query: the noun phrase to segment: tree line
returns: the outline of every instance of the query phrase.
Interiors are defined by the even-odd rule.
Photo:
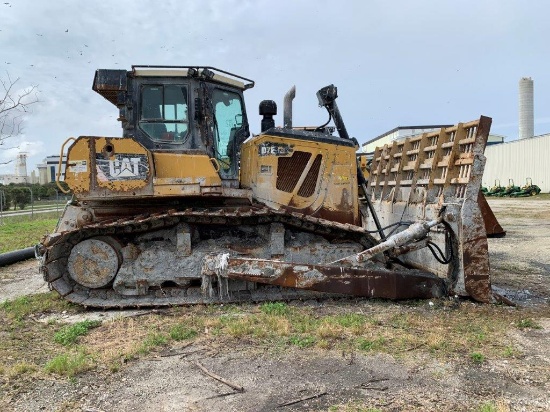
[[[51,182],[44,185],[36,184],[20,184],[11,183],[7,185],[0,184],[0,199],[2,210],[16,209],[20,209],[22,210],[31,203],[31,200],[35,201],[40,200],[53,200],[57,199],[58,195],[62,195],[55,182]],[[60,184],[67,190],[68,186],[63,182]],[[31,197],[31,190],[32,192],[32,200]]]

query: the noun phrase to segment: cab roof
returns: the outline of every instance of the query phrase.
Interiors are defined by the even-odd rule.
[[[124,104],[122,97],[118,93],[127,91],[127,85],[128,77],[177,77],[196,78],[227,85],[244,90],[254,87],[254,81],[249,79],[223,70],[208,66],[165,66],[143,65],[133,65],[131,71],[110,69],[98,69],[95,74],[92,89],[101,95],[106,99],[115,105]]]

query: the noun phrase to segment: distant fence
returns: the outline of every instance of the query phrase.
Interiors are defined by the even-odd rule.
[[[45,214],[53,215],[59,218],[69,198],[64,196],[59,196],[57,199],[44,201],[45,200],[35,201],[34,198],[30,204],[26,205],[24,209],[15,209],[11,208],[7,210],[3,207],[0,208],[0,225],[11,219],[16,218],[25,220],[39,218]],[[3,193],[0,190],[0,206],[1,206]]]

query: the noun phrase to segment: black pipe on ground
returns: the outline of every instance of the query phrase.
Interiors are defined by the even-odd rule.
[[[25,260],[30,259],[35,257],[35,247],[31,247],[27,248],[5,253],[0,254],[0,267],[5,266]]]

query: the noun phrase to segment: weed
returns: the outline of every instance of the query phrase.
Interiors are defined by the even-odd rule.
[[[318,341],[316,346],[322,349],[329,350],[332,346],[331,342],[325,339],[322,339]]]
[[[507,358],[513,358],[521,355],[521,354],[517,349],[512,346],[508,346],[503,350],[502,355]]]
[[[520,319],[520,320],[516,322],[516,327],[520,329],[524,329],[528,328],[533,329],[541,329],[541,326],[532,319],[531,318],[527,318],[525,319]]]
[[[478,352],[472,352],[470,355],[470,357],[471,361],[475,364],[482,364],[485,360],[485,356],[482,354]]]
[[[260,310],[264,313],[269,315],[280,316],[284,316],[290,313],[290,309],[286,303],[282,302],[267,302],[269,303],[265,303],[260,306]]]
[[[251,336],[255,334],[258,334],[261,329],[261,325],[259,325],[254,317],[230,316],[222,316],[220,320],[222,324],[222,331],[231,336],[237,338],[241,338],[245,336]]]
[[[175,325],[170,329],[169,334],[172,339],[176,341],[191,339],[197,336],[198,334],[197,330],[183,325]]]
[[[243,309],[243,305],[233,304],[223,304],[217,309],[222,311],[225,313],[234,313],[232,314],[238,313],[242,313]]]
[[[491,402],[486,402],[479,406],[478,411],[481,412],[497,412],[497,409],[495,405]]]
[[[347,313],[349,314],[337,315],[332,317],[333,321],[339,325],[345,328],[360,328],[364,326],[367,320],[366,316],[360,314],[354,313]]]
[[[150,352],[154,347],[166,345],[168,340],[167,337],[159,333],[153,333],[148,335],[148,336],[138,349],[138,353],[142,354],[146,354]]]
[[[358,342],[358,347],[360,350],[367,351],[372,351],[379,350],[383,347],[387,340],[383,337],[378,337],[378,338],[371,340],[363,338],[359,339]]]
[[[307,336],[302,336],[294,335],[289,338],[289,343],[293,345],[297,346],[301,348],[306,348],[310,347],[314,345],[316,341],[315,337],[306,335]]]
[[[407,314],[395,314],[390,320],[390,324],[393,328],[398,329],[402,329],[407,330],[410,326],[410,322],[409,315]]]
[[[8,301],[3,302],[0,307],[7,315],[11,320],[21,321],[27,316],[31,314],[47,312],[60,312],[66,310],[70,310],[74,311],[77,307],[65,301],[55,292],[50,292],[28,296],[24,296]]]
[[[22,296],[13,300],[2,303],[0,307],[7,313],[11,315],[12,318],[19,321],[23,319],[27,315],[29,314],[28,308],[30,304],[29,296]]]
[[[81,352],[76,354],[72,353],[67,353],[56,356],[55,358],[46,363],[45,368],[46,372],[53,373],[71,378],[78,374],[91,368],[91,361],[88,356]]]
[[[332,322],[326,322],[322,323],[317,329],[316,333],[320,338],[327,339],[340,339],[344,337],[344,328],[341,326]]]
[[[427,336],[426,341],[427,344],[429,349],[433,353],[437,351],[444,351],[449,348],[450,344],[446,339],[446,337],[436,333],[432,333]]]
[[[71,345],[77,342],[78,338],[87,334],[90,329],[97,327],[101,325],[100,321],[87,320],[73,324],[65,326],[58,331],[54,336],[54,341],[65,346]]]
[[[118,361],[111,361],[108,366],[109,370],[111,373],[115,373],[119,371],[121,366],[121,363]]]
[[[295,332],[308,334],[317,332],[319,326],[323,323],[323,319],[317,319],[308,313],[296,313],[290,318],[291,325]]]
[[[13,378],[19,377],[19,376],[27,373],[36,371],[36,366],[25,362],[19,362],[12,366],[8,373],[7,372],[8,377]]]
[[[277,336],[287,336],[290,334],[292,325],[290,320],[286,317],[263,315],[258,319],[258,326],[262,328],[264,332],[263,334],[254,334],[259,337],[262,335],[271,339]]]

